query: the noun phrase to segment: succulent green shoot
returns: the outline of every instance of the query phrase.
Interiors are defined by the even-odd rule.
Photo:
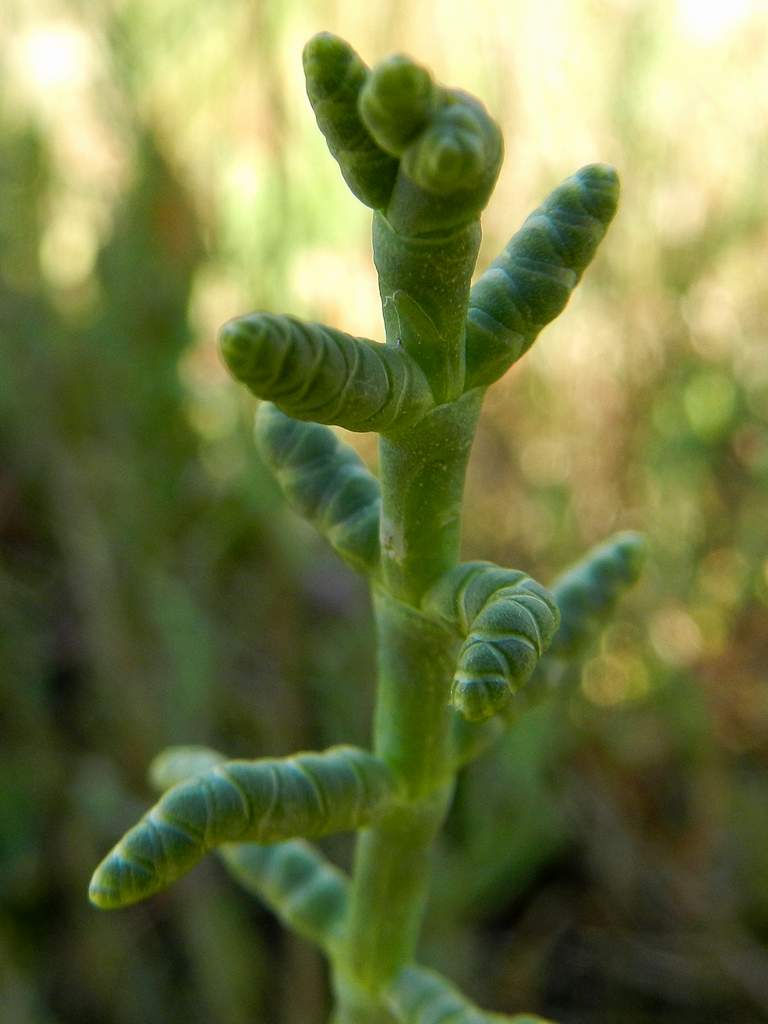
[[[559,315],[592,259],[616,211],[619,193],[618,179],[614,170],[606,165],[594,164],[583,168],[560,185],[528,219],[472,289],[467,320],[467,387],[486,386],[502,376],[510,366],[526,352],[544,326]]]
[[[638,578],[644,545],[635,533],[616,536],[558,579],[551,593],[523,572],[459,559],[465,472],[486,389],[529,348],[545,324],[561,313],[617,210],[618,181],[611,167],[587,166],[560,185],[531,216],[474,286],[470,287],[480,242],[480,218],[499,173],[503,149],[500,129],[478,99],[435,82],[427,69],[399,54],[369,69],[346,41],[322,32],[303,51],[307,91],[320,130],[354,196],[373,209],[373,252],[382,303],[385,344],[286,316],[256,312],[229,322],[221,331],[221,354],[232,375],[261,400],[254,431],[261,454],[291,503],[370,584],[378,641],[378,676],[372,752],[346,746],[277,760],[229,761],[208,748],[172,748],[154,762],[151,780],[165,793],[95,870],[90,899],[102,909],[127,905],[166,888],[213,849],[243,887],[270,905],[288,926],[319,944],[330,959],[336,1003],[333,1024],[543,1024],[533,1015],[510,1017],[478,1010],[443,979],[413,962],[429,882],[431,846],[447,812],[457,772],[544,695],[552,666],[577,655],[605,622],[621,593]],[[305,839],[347,829],[360,830],[351,878],[326,861]],[[330,426],[381,434],[378,479]]]
[[[264,314],[254,314],[233,320],[222,329],[220,344],[222,355],[231,373],[257,396],[274,401],[285,413],[299,419],[343,426],[350,430],[387,432],[420,419],[434,404],[429,383],[418,365],[407,353],[321,325],[305,323],[293,317]]]
[[[647,555],[647,543],[641,535],[626,530],[590,550],[580,561],[557,579],[553,585],[553,593],[561,611],[562,622],[550,650],[551,656],[563,659],[576,657],[584,651],[599,630],[609,619],[623,593],[638,581]]]
[[[393,228],[405,236],[447,235],[474,222],[488,201],[500,170],[503,150],[500,132],[481,103],[458,90],[442,90],[432,115],[420,134],[402,152],[399,170],[389,202],[382,211]]]
[[[126,906],[159,892],[194,867],[207,852],[224,843],[253,840],[266,844],[298,836],[314,836],[357,828],[371,823],[393,796],[393,783],[385,765],[367,752],[350,747],[338,747],[321,754],[305,753],[283,760],[235,761],[220,763],[172,787],[104,859],[94,874],[89,893],[92,902],[103,909]]]
[[[292,507],[316,526],[342,558],[352,567],[374,575],[379,571],[380,551],[380,486],[353,448],[340,440],[331,429],[316,423],[300,422],[284,414],[272,403],[265,402],[260,405],[256,418],[255,435],[262,456],[275,475]]]
[[[521,572],[501,569],[490,563],[464,563],[445,575],[425,597],[423,606],[449,626],[458,629],[463,639],[451,688],[451,702],[469,721],[481,721],[492,716],[504,707],[517,690],[527,681],[550,643],[559,623],[559,610],[551,593]]]
[[[346,42],[330,33],[320,33],[311,39],[304,50],[303,61],[309,100],[314,110],[318,125],[352,193],[366,205],[378,210],[385,206],[393,188],[398,166],[397,161],[378,146],[363,123],[358,110],[359,97],[369,75],[368,68]]]

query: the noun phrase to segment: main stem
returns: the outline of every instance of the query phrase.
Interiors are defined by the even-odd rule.
[[[374,726],[374,750],[390,767],[398,782],[399,800],[376,826],[362,833],[358,843],[352,880],[350,909],[344,948],[334,967],[338,1006],[333,1024],[392,1024],[393,1019],[383,1005],[381,996],[397,971],[413,958],[429,883],[430,848],[447,810],[453,786],[454,770],[450,746],[449,688],[455,663],[456,645],[453,637],[419,610],[424,591],[443,572],[455,565],[459,557],[461,508],[466,467],[483,393],[477,390],[439,406],[409,431],[380,439],[380,471],[382,494],[382,582],[373,592],[377,630],[379,679]],[[376,252],[385,307],[399,284],[397,254],[380,252]],[[450,300],[465,310],[473,254],[464,246],[465,268]],[[440,325],[446,344],[446,358],[457,364],[456,352],[463,349],[463,325],[447,331],[445,320]],[[406,344],[414,340],[388,336],[387,344]],[[406,264],[413,290],[413,264]],[[398,243],[387,233],[387,249]]]

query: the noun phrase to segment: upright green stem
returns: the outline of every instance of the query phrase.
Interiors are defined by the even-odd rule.
[[[455,401],[439,405],[412,429],[380,439],[382,583],[374,592],[379,674],[373,751],[387,763],[399,783],[400,798],[388,815],[359,839],[352,882],[350,911],[344,953],[337,967],[338,1024],[376,1024],[391,1019],[382,1014],[379,996],[397,972],[413,958],[428,887],[430,847],[445,815],[454,782],[450,753],[449,689],[457,653],[454,637],[419,610],[421,597],[435,578],[456,564],[459,556],[462,496],[467,462],[483,393],[477,389]],[[410,308],[425,313],[442,334],[443,369],[429,367],[441,385],[455,390],[462,375],[463,329],[452,309],[464,310],[479,231],[461,232],[441,246],[401,239],[378,217],[373,236],[385,311],[391,314],[401,285],[419,303]],[[417,354],[424,337],[409,316],[387,316],[388,345],[402,345]],[[451,266],[452,292],[435,295],[433,281],[444,281],[439,265]],[[416,250],[426,259],[411,258]]]
[[[374,595],[379,645],[379,686],[375,725],[375,752],[387,762],[398,780],[401,798],[375,827],[360,835],[352,883],[350,913],[339,986],[341,1005],[354,1003],[356,1008],[340,1019],[359,1024],[373,1024],[381,1019],[377,996],[402,966],[412,960],[428,886],[430,846],[444,816],[452,786],[449,753],[448,693],[455,650],[451,637],[409,605],[382,591]],[[364,1011],[364,998],[370,999],[370,1012]]]
[[[382,496],[381,529],[383,579],[388,591],[395,597],[417,608],[426,589],[441,574],[456,564],[460,548],[461,506],[466,467],[482,398],[482,391],[476,388],[455,402],[437,407],[404,436],[380,438],[380,472]]]

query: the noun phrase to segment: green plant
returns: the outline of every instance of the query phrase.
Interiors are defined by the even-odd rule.
[[[284,316],[253,314],[225,325],[220,345],[231,373],[263,400],[256,421],[257,441],[291,503],[323,532],[341,557],[370,580],[378,633],[379,671],[373,753],[346,746],[281,760],[231,761],[203,748],[173,748],[154,762],[152,778],[165,795],[101,863],[91,884],[91,900],[104,909],[123,906],[163,889],[215,847],[234,876],[273,907],[292,928],[317,942],[330,957],[337,1001],[334,1024],[473,1024],[510,1018],[478,1011],[437,975],[412,963],[428,883],[430,847],[446,813],[458,768],[479,754],[530,703],[558,685],[562,662],[576,655],[641,568],[642,542],[633,533],[616,536],[556,582],[551,593],[523,573],[484,562],[459,563],[460,519],[466,465],[485,389],[528,349],[542,328],[562,310],[615,213],[619,185],[614,172],[601,164],[585,167],[553,191],[474,286],[469,287],[480,240],[479,216],[494,186],[503,154],[499,130],[478,101],[461,92],[436,86],[426,70],[404,57],[389,58],[372,71],[339,39],[324,33],[310,41],[304,55],[309,97],[327,143],[353,193],[374,210],[373,239],[386,331],[385,345]],[[303,839],[345,829],[362,829],[349,881]],[[380,433],[380,483],[326,424]]]

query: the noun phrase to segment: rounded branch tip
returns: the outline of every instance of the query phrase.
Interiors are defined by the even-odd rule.
[[[619,183],[618,173],[612,165],[605,163],[596,162],[584,166],[576,172],[578,176],[595,187],[599,186],[606,187],[618,187]]]
[[[321,31],[312,36],[305,45],[302,56],[304,62],[318,60],[324,63],[335,60],[346,59],[351,48],[345,40],[329,31]]]
[[[317,99],[335,92],[346,74],[352,62],[362,63],[354,50],[346,41],[330,32],[324,31],[313,36],[305,45],[302,56],[303,67],[312,95]]]
[[[648,554],[648,544],[645,536],[633,531],[626,531],[616,536],[614,542],[616,551],[623,560],[629,577],[634,581],[639,577]]]
[[[149,869],[135,862],[128,863],[118,852],[112,851],[97,867],[90,882],[88,895],[90,903],[97,908],[103,910],[120,909],[140,901],[157,891],[161,886],[156,876]]]
[[[620,181],[617,171],[613,166],[602,163],[594,163],[582,167],[574,176],[581,188],[589,193],[589,207],[592,214],[602,221],[609,221],[615,213],[617,208],[620,194]]]
[[[224,324],[220,330],[218,342],[221,355],[226,365],[235,377],[239,378],[250,365],[252,357],[252,342],[250,337],[243,329],[243,318],[237,318]]]
[[[425,127],[437,104],[437,91],[429,71],[406,56],[398,54],[385,59],[372,70],[360,94],[359,107],[361,117],[376,141],[382,148],[394,155],[400,155]]]
[[[451,704],[470,722],[481,722],[492,717],[507,703],[512,694],[509,684],[503,676],[497,675],[474,676],[469,679],[458,673],[454,678],[451,693]]]
[[[472,188],[488,174],[489,166],[499,162],[495,135],[482,120],[488,116],[466,103],[457,102],[446,106],[434,116],[414,147],[406,153],[404,160],[409,175],[425,190],[437,194],[445,194],[460,188]]]
[[[103,886],[97,877],[98,873],[98,868],[89,885],[88,896],[89,902],[95,907],[99,909],[112,909],[116,906],[115,899],[115,893],[113,889]]]
[[[230,320],[222,327],[219,334],[219,349],[226,366],[235,378],[247,384],[259,368],[259,376],[269,372],[271,365],[270,356],[274,356],[284,348],[283,333],[279,328],[279,319],[266,314],[255,313]]]

